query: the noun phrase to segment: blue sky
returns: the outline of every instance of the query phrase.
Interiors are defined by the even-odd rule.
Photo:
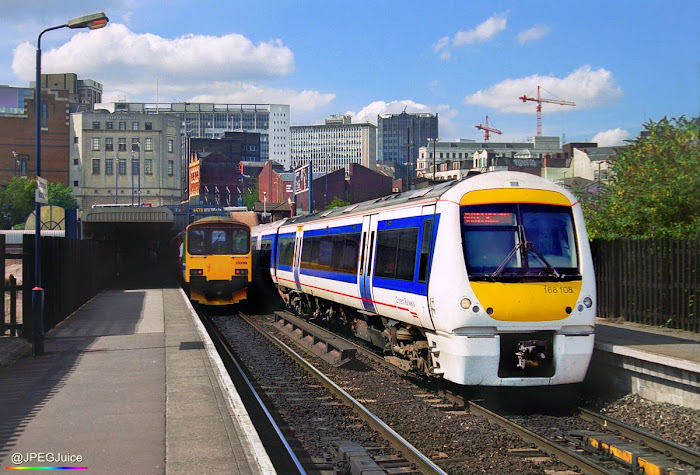
[[[42,72],[71,72],[104,84],[104,101],[157,102],[290,103],[292,125],[316,123],[333,114],[351,113],[357,122],[376,122],[377,113],[438,112],[441,140],[482,139],[484,133],[474,128],[489,116],[490,124],[503,132],[490,140],[526,140],[536,134],[535,103],[519,101],[520,95],[535,96],[538,85],[543,86],[542,97],[575,101],[576,107],[543,104],[543,135],[564,135],[567,141],[597,140],[601,145],[613,145],[636,136],[645,121],[700,114],[700,4],[697,0],[644,1],[514,1],[506,2],[428,1],[348,1],[115,0],[0,0],[0,84],[25,87],[34,78],[36,39],[41,30],[94,11],[103,11],[111,18],[107,28],[95,31],[62,29],[45,34],[42,39]]]

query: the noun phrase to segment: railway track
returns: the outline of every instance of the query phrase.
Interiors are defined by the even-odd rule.
[[[582,408],[578,408],[580,422],[570,422],[573,426],[564,436],[546,437],[526,427],[516,419],[507,417],[487,408],[474,400],[470,400],[448,389],[443,388],[435,395],[444,399],[444,407],[461,408],[495,423],[536,447],[543,454],[554,457],[576,471],[595,474],[618,473],[700,473],[700,453],[653,435],[645,431]],[[339,349],[349,354],[346,345],[354,345],[354,351],[377,364],[405,375],[402,370],[386,363],[383,358],[373,352],[335,335],[325,344],[321,342],[326,334],[324,330],[283,312],[276,312],[274,326],[283,331],[306,348],[332,363]],[[594,429],[582,422],[596,424]],[[439,404],[439,399],[432,399],[433,404]],[[329,352],[322,355],[324,348]]]
[[[298,455],[290,455],[296,462],[296,469],[301,473],[331,471],[338,473],[356,473],[369,470],[373,473],[409,473],[444,474],[442,470],[356,400],[319,371],[291,348],[243,315],[228,319],[228,325],[241,320],[298,365],[308,376],[293,373],[276,362],[259,367],[260,359],[251,362],[248,355],[243,357],[244,364],[232,363],[246,380],[249,387],[260,394],[255,397],[260,406],[275,405],[263,410],[269,420],[282,419],[275,426],[275,431],[291,454],[293,445]],[[227,354],[235,361],[243,350],[242,346],[232,340],[231,332],[242,333],[240,326],[233,330],[220,329],[221,319],[214,319],[207,324],[210,332]],[[283,373],[262,374],[270,370],[270,365]],[[357,436],[363,431],[362,426],[368,427],[370,434]],[[244,373],[251,372],[256,381],[252,382]],[[309,434],[314,430],[320,434],[320,439]],[[299,427],[305,424],[310,426],[304,429]],[[348,437],[348,428],[353,437]],[[339,406],[346,409],[338,411]],[[229,347],[234,346],[233,352]]]

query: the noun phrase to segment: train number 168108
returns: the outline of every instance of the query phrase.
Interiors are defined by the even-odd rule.
[[[558,286],[546,285],[542,288],[544,288],[544,292],[547,294],[569,294],[574,293],[573,287],[569,286]]]

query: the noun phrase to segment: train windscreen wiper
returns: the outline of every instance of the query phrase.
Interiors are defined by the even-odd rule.
[[[522,241],[515,244],[515,245],[496,270],[492,273],[490,277],[494,280],[500,277],[508,263],[523,246],[527,245],[528,241]]]
[[[551,265],[546,259],[537,249],[531,241],[525,241],[526,252],[532,251],[545,265],[547,269],[556,279],[560,279],[565,276],[559,274]]]

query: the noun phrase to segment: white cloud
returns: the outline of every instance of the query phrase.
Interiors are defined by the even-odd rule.
[[[450,36],[443,36],[437,42],[433,44],[433,52],[438,55],[440,59],[446,60],[451,58],[451,48],[458,47],[467,44],[472,44],[478,42],[483,42],[492,39],[500,32],[506,29],[507,21],[507,12],[505,13],[495,14],[482,23],[470,30],[463,31],[463,30],[458,31],[450,41]]]
[[[531,28],[523,31],[519,32],[516,37],[518,41],[521,45],[531,41],[535,41],[545,36],[549,31],[549,26],[535,26]]]
[[[600,146],[610,146],[623,145],[625,140],[629,138],[630,136],[629,132],[620,128],[616,128],[601,132],[600,132],[593,137],[591,141],[596,143]]]
[[[205,84],[207,92],[189,97],[186,102],[207,102],[237,104],[242,103],[276,103],[289,104],[293,112],[305,112],[320,108],[327,105],[335,99],[335,94],[307,90],[299,91],[288,89],[279,89],[241,83],[218,82],[213,84],[209,83]]]
[[[418,103],[408,99],[388,102],[382,101],[375,101],[369,104],[357,112],[349,111],[345,113],[353,116],[353,123],[362,123],[367,122],[377,125],[377,116],[384,114],[397,114],[403,112],[404,110],[408,113],[427,113],[438,114],[439,129],[442,137],[453,137],[456,133],[456,127],[452,120],[457,116],[458,112],[447,105],[442,104],[435,106],[431,106]]]
[[[206,76],[233,79],[265,78],[288,75],[294,71],[294,55],[279,39],[255,44],[241,34],[231,34],[220,36],[188,35],[173,39],[164,38],[153,34],[140,34],[132,32],[124,24],[112,24],[102,30],[78,33],[72,36],[70,41],[55,49],[44,51],[42,55],[42,72],[76,71],[82,76],[127,79],[137,82],[160,75],[172,76],[176,81]],[[13,72],[22,79],[31,80],[34,74],[34,68],[31,64],[35,49],[28,43],[22,43],[15,49],[12,65]]]
[[[506,13],[495,14],[472,30],[462,31],[457,32],[457,33],[453,39],[453,45],[457,46],[490,40],[494,37],[501,31],[505,30],[507,22]]]
[[[535,75],[514,79],[507,79],[495,85],[465,97],[465,104],[489,107],[503,112],[531,114],[534,109],[534,102],[524,102],[518,99],[522,96],[535,97],[538,85],[542,87],[541,98],[568,100],[576,103],[575,109],[588,109],[614,102],[622,96],[623,92],[621,88],[617,86],[611,72],[602,68],[593,71],[589,65],[585,65],[563,78]],[[545,104],[548,113],[570,111],[571,107]]]
[[[124,24],[112,24],[102,30],[74,34],[68,42],[57,48],[42,51],[42,73],[74,71],[82,78],[90,78],[102,83],[104,87],[103,102],[113,102],[123,100],[138,102],[178,102],[182,101],[226,103],[288,103],[294,111],[304,112],[325,106],[335,99],[335,94],[309,90],[296,90],[266,86],[259,83],[290,75],[295,69],[293,52],[278,39],[256,44],[240,34],[230,34],[219,36],[197,35],[192,34],[170,39],[151,34],[132,33]],[[15,49],[12,68],[17,76],[28,81],[35,78],[35,48],[29,43],[22,43]]]

